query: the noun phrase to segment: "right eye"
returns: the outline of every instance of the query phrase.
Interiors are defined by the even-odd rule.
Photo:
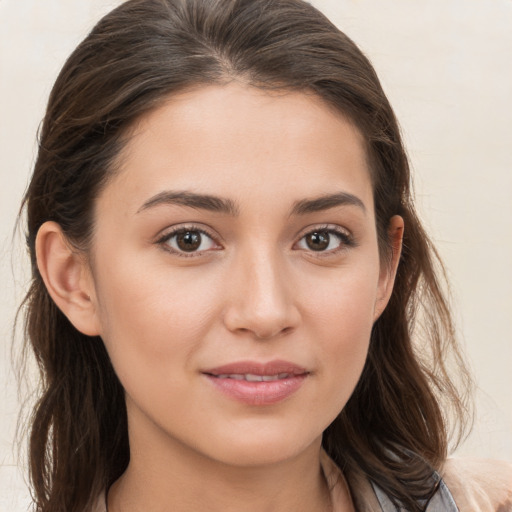
[[[213,240],[211,236],[202,229],[191,227],[178,228],[166,233],[163,237],[158,240],[158,243],[164,245],[166,249],[180,256],[190,257],[203,252],[220,248],[218,244]]]

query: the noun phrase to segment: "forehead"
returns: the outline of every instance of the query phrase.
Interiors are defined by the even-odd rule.
[[[283,91],[266,91],[238,83],[201,87],[170,96],[163,105],[141,118],[131,130],[129,140],[121,155],[119,171],[104,192],[111,195],[121,191],[126,203],[134,199],[133,209],[140,207],[143,199],[167,189],[193,191],[233,197],[242,203],[246,198],[267,202],[291,200],[308,196],[316,196],[330,192],[343,191],[359,196],[371,210],[371,185],[363,139],[360,133],[349,120],[312,93]]]

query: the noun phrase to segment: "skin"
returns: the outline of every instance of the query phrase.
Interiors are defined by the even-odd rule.
[[[91,252],[86,258],[71,250],[57,224],[49,222],[42,226],[37,239],[38,265],[54,301],[81,332],[102,337],[126,394],[131,452],[130,466],[109,492],[109,512],[210,510],[235,511],[329,510],[329,496],[320,468],[321,434],[348,401],[364,366],[372,325],[384,309],[391,294],[400,248],[403,223],[400,217],[390,219],[389,234],[394,256],[385,264],[379,260],[371,181],[361,136],[350,122],[315,96],[297,92],[269,93],[242,84],[196,88],[176,96],[138,122],[120,160],[120,170],[97,197],[95,230]],[[309,373],[296,393],[273,405],[244,404],[219,392],[204,375],[203,370],[239,360],[269,361],[281,358],[306,368]],[[237,215],[155,200],[169,190],[217,196],[230,201]],[[358,201],[304,214],[291,213],[294,203],[340,192]],[[198,252],[180,252],[176,237],[163,240],[175,227],[206,230]],[[305,235],[323,230],[330,242],[326,249],[312,250]],[[352,510],[347,492],[343,493],[342,510]]]

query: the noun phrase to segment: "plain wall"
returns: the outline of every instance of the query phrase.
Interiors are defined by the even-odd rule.
[[[401,124],[415,174],[418,208],[446,263],[453,288],[458,327],[477,381],[477,420],[472,434],[456,454],[512,459],[512,151],[512,0],[317,0],[313,2],[360,46],[375,66]],[[21,235],[11,239],[14,224],[35,156],[35,136],[53,82],[66,57],[103,13],[119,2],[95,0],[0,0],[0,281],[3,287],[0,296],[0,512],[25,511],[29,496],[23,482],[24,467],[18,467],[13,441],[19,403],[9,357],[14,314],[28,283],[28,266]]]

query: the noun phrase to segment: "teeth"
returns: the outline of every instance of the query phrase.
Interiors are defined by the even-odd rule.
[[[285,378],[289,377],[289,373],[282,373],[275,375],[267,375],[261,376],[263,375],[247,374],[220,374],[215,377],[221,379],[225,379],[227,378],[237,380],[245,380],[249,382],[263,382],[274,381]]]
[[[245,380],[249,381],[250,382],[254,382],[263,381],[263,376],[259,375],[249,374],[245,374]]]

